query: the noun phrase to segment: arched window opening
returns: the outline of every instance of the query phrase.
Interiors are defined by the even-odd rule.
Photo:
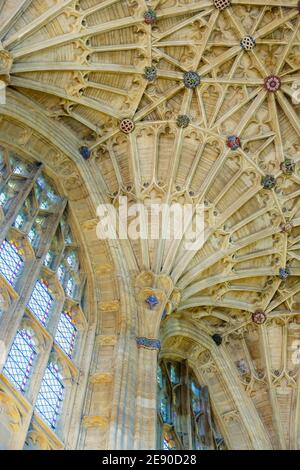
[[[23,392],[26,390],[37,353],[33,339],[32,334],[29,330],[23,329],[18,331],[10,350],[3,370],[4,373],[19,391]]]
[[[11,152],[1,147],[0,150],[0,170],[1,174],[0,197],[0,206],[5,216],[11,207],[13,202],[18,199],[26,182],[31,179],[38,167],[37,164],[24,161]]]
[[[177,361],[162,361],[158,369],[157,379],[158,383],[158,447],[165,450],[184,449],[206,450],[211,449],[225,449],[224,441],[218,429],[212,412],[208,389],[206,386],[200,386],[194,374],[185,361],[181,362]]]
[[[68,411],[76,397],[76,381],[72,380],[79,374],[78,366],[74,361],[74,357],[80,361],[82,357],[80,347],[82,334],[87,325],[84,314],[80,308],[85,277],[82,271],[78,244],[72,232],[70,215],[65,198],[59,196],[49,177],[44,174],[42,166],[28,161],[0,146],[0,224],[4,234],[0,246],[0,275],[8,295],[0,299],[0,321],[6,327],[11,322],[7,331],[17,331],[14,337],[8,337],[9,344],[12,344],[2,371],[0,379],[8,381],[15,389],[15,394],[24,393],[37,413],[33,415],[31,426],[42,420],[54,431],[63,442],[68,430],[68,422],[57,423],[62,412],[68,416]],[[38,372],[43,376],[40,386],[35,379]],[[34,341],[31,332],[30,323],[34,330]],[[13,311],[13,319],[9,316]]]
[[[21,273],[24,263],[22,256],[23,256],[23,252],[20,248],[18,242],[14,241],[9,241],[5,239],[2,243],[0,247],[0,272],[11,285],[15,286],[18,278]]]
[[[39,279],[36,283],[28,304],[29,309],[40,321],[45,327],[49,319],[50,315],[54,302],[54,298],[53,298],[51,289],[50,289],[48,281],[44,279]]]
[[[71,358],[73,354],[75,346],[77,333],[77,329],[72,318],[72,314],[68,311],[63,311],[61,314],[55,337],[55,341],[67,355]]]
[[[52,429],[56,429],[58,418],[61,412],[64,395],[64,389],[63,378],[59,369],[59,364],[54,362],[50,362],[47,367],[44,375],[36,402],[35,409],[38,413]]]

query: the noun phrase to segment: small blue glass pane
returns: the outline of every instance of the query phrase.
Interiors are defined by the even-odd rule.
[[[61,264],[58,268],[57,270],[57,274],[59,282],[63,283],[63,282],[66,272],[64,265]]]
[[[57,420],[61,411],[62,404],[64,395],[64,387],[61,375],[56,364],[50,363],[47,368],[43,378],[40,390],[36,402],[35,409],[52,429],[55,429],[57,424]]]
[[[40,321],[44,326],[47,323],[54,301],[51,295],[50,295],[48,286],[41,280],[38,280],[33,291],[30,299],[28,305],[28,307]]]
[[[55,337],[55,340],[57,343],[70,358],[74,350],[75,343],[77,332],[76,328],[72,322],[70,315],[66,312],[62,312]]]
[[[17,247],[12,243],[4,240],[0,247],[0,272],[6,279],[11,285],[15,285],[18,277],[21,272],[24,263],[22,258]]]
[[[29,331],[23,330],[17,331],[17,333],[9,353],[3,370],[4,374],[8,377],[18,390],[24,392],[26,388],[36,354],[33,341]]]
[[[65,287],[65,291],[67,296],[69,297],[73,297],[75,289],[75,283],[73,279],[74,278],[69,278],[69,279]]]
[[[45,257],[44,264],[46,266],[51,269],[52,264],[54,257],[54,253],[52,251],[48,251]]]

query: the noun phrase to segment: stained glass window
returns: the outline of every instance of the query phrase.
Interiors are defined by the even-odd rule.
[[[54,302],[49,286],[46,280],[41,279],[36,282],[35,286],[28,304],[28,307],[41,322],[44,325],[46,325]]]
[[[4,212],[5,213],[7,213],[12,203],[16,198],[23,185],[23,181],[15,179],[9,179],[5,187],[2,191],[0,195],[0,205],[1,205]]]
[[[4,155],[4,150],[1,146],[0,148],[0,170],[1,176],[4,180],[4,178],[7,172],[7,167]]]
[[[158,380],[158,431],[157,435],[159,440],[158,444],[160,448],[167,450],[176,449],[197,449],[201,450],[208,449],[225,448],[224,442],[221,435],[214,424],[213,413],[210,400],[208,387],[204,385],[200,386],[196,377],[186,361],[169,361],[162,360],[159,366]]]
[[[170,431],[166,431],[165,433],[164,431],[163,442],[163,449],[166,450],[176,450],[176,443],[174,434]]]
[[[24,263],[22,256],[22,251],[18,246],[17,242],[10,241],[4,240],[0,247],[0,271],[1,273],[11,285],[15,285],[18,277],[23,267]]]
[[[24,225],[25,219],[23,215],[24,214],[18,214],[15,220],[14,225],[17,229],[21,229],[23,225]]]
[[[70,277],[67,282],[66,286],[65,287],[65,291],[68,297],[73,297],[75,289],[75,283],[73,278],[71,277]]]
[[[11,348],[5,365],[3,371],[6,376],[12,381],[16,388],[23,392],[25,391],[32,368],[34,360],[37,354],[31,333],[25,329],[17,332],[17,333]]]
[[[28,235],[28,237],[32,246],[37,247],[42,236],[46,229],[47,224],[47,220],[45,217],[41,216],[37,216],[35,221]]]
[[[47,176],[38,171],[39,165],[17,155],[13,152],[0,146],[0,212],[3,220],[9,214],[11,229],[5,240],[0,242],[0,275],[2,282],[6,281],[12,285],[6,296],[0,294],[0,316],[4,323],[10,319],[9,306],[14,299],[18,299],[18,310],[20,315],[24,314],[25,320],[21,320],[21,324],[14,338],[10,340],[11,347],[7,351],[7,358],[3,366],[2,373],[15,389],[22,393],[27,393],[31,379],[33,380],[32,395],[27,396],[37,413],[52,429],[57,431],[58,418],[61,413],[64,399],[68,408],[72,405],[69,400],[69,381],[66,389],[61,370],[70,365],[70,359],[74,356],[79,334],[72,317],[71,307],[67,304],[57,321],[58,325],[54,335],[55,351],[50,352],[48,348],[38,349],[35,333],[40,338],[42,344],[50,344],[51,339],[44,331],[55,312],[56,298],[47,281],[49,268],[57,273],[56,285],[60,284],[67,297],[81,292],[77,287],[82,277],[80,270],[77,244],[72,237],[68,209],[59,217],[63,210],[64,201],[56,192],[55,186]],[[40,268],[33,282],[26,267],[30,260],[21,249],[29,245],[29,250],[37,252],[36,260]],[[35,367],[37,372],[45,363],[49,363],[43,377],[38,395],[34,392],[35,378],[32,373]],[[22,296],[12,292],[22,277]],[[19,246],[16,239],[21,231],[25,241]],[[30,323],[33,315],[39,320]],[[40,266],[38,260],[43,261],[44,265]],[[36,333],[31,332],[30,324]]]
[[[66,272],[65,268],[63,264],[61,264],[58,268],[57,273],[58,279],[62,284],[66,273]]]
[[[53,252],[49,250],[46,255],[45,257],[44,264],[46,266],[51,269],[52,263],[54,258],[54,254]]]
[[[55,337],[55,340],[57,343],[70,358],[74,350],[75,343],[77,332],[77,330],[72,320],[71,315],[67,312],[62,312]]]
[[[3,208],[9,199],[9,196],[7,192],[5,191],[4,191],[0,193],[0,204]]]
[[[14,174],[27,177],[31,175],[30,174],[33,168],[33,165],[29,163],[25,162],[21,160],[11,153],[10,154],[10,161],[12,170]]]
[[[193,412],[197,415],[201,412],[201,387],[198,386],[194,380],[192,380],[191,383],[191,404]]]
[[[55,429],[57,424],[57,420],[61,411],[62,404],[64,395],[64,388],[62,376],[59,371],[59,367],[56,363],[50,362],[45,372],[37,399],[35,409],[41,416],[51,428]]]

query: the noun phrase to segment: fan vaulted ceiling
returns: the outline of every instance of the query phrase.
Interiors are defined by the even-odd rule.
[[[0,75],[8,84],[10,93],[16,100],[26,98],[31,106],[59,124],[62,136],[71,134],[77,149],[87,145],[91,152],[90,160],[79,165],[90,165],[105,198],[116,203],[118,194],[128,195],[131,201],[200,202],[204,204],[207,227],[204,246],[196,252],[186,252],[182,243],[159,241],[133,241],[125,255],[133,270],[168,274],[181,295],[175,317],[189,322],[209,335],[221,334],[240,381],[254,403],[267,434],[274,447],[291,448],[299,446],[298,436],[299,388],[298,366],[292,359],[294,341],[299,339],[300,287],[300,128],[297,89],[300,85],[300,18],[296,1],[274,0],[231,1],[231,7],[219,11],[212,0],[149,0],[4,0],[0,9],[0,38],[3,50]],[[197,71],[202,81],[197,88],[186,88],[183,78],[187,71]],[[271,75],[280,77],[281,86],[276,92],[268,91],[264,80]],[[135,130],[127,135],[120,131],[120,120],[129,117],[135,122]],[[144,12],[151,6],[157,14],[155,25],[144,24]],[[252,314],[258,310],[265,312],[268,320],[263,326],[253,323]],[[228,135],[237,135],[242,144],[234,151],[226,145]],[[247,35],[253,36],[256,44],[250,51],[241,47],[240,41]],[[155,66],[157,77],[152,82],[145,78],[145,67]],[[270,189],[263,188],[262,181],[266,175],[276,178],[276,185]],[[178,127],[178,115],[187,115],[190,123],[186,128]],[[292,160],[293,171],[288,172],[282,163]],[[218,385],[212,380],[212,389]]]

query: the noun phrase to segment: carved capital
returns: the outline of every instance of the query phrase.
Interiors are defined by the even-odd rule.
[[[161,346],[160,340],[156,339],[147,338],[143,337],[137,337],[136,340],[137,346],[140,348],[152,350],[160,350]]]

